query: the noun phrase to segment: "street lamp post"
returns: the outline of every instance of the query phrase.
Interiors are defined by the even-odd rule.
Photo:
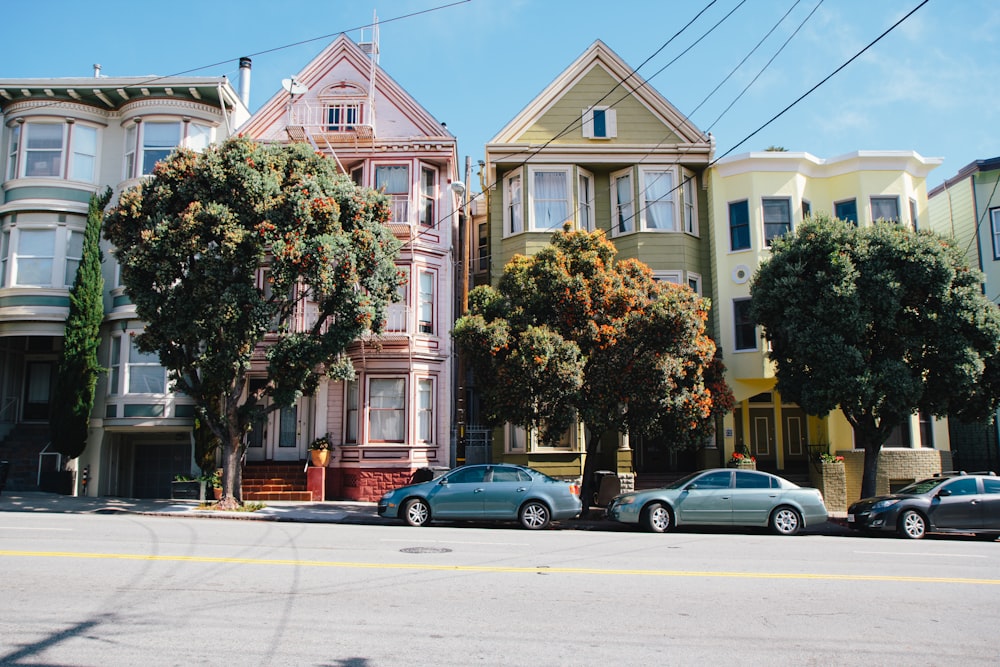
[[[469,272],[468,261],[469,257],[468,248],[467,189],[465,185],[465,181],[455,181],[451,183],[451,189],[459,199],[458,238],[460,271],[459,302],[459,316],[464,315],[468,307],[468,280]],[[461,349],[456,348],[457,366],[456,399],[456,428],[457,434],[455,465],[460,466],[466,462],[466,417],[465,356]],[[466,162],[466,172],[470,171],[468,156]]]

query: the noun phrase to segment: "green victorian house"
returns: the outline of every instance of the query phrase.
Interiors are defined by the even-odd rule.
[[[620,258],[636,258],[650,266],[659,279],[687,285],[700,294],[711,294],[710,247],[705,174],[715,148],[711,137],[699,130],[604,43],[596,41],[515,117],[487,144],[483,173],[487,203],[487,224],[478,235],[478,249],[480,278],[496,284],[505,265],[517,254],[533,254],[550,242],[552,233],[568,222],[574,229],[604,231],[617,247]],[[543,446],[532,433],[509,425],[494,432],[487,446],[490,460],[521,463],[560,477],[579,476],[584,466],[584,426],[569,430],[558,447]],[[626,488],[636,474],[658,474],[704,467],[697,454],[671,453],[662,441],[633,439],[621,433],[614,442],[601,443],[599,467],[616,471]],[[475,391],[470,401],[470,423],[476,423]]]

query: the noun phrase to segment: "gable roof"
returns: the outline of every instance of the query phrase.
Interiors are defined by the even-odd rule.
[[[374,94],[376,133],[380,138],[391,137],[396,138],[431,137],[454,141],[452,134],[379,66],[374,65]],[[334,70],[345,65],[352,69],[367,92],[372,64],[368,55],[345,34],[341,34],[306,65],[293,79],[309,89],[305,96],[316,96],[328,86],[342,80],[342,75]],[[277,92],[240,128],[240,132],[260,139],[274,139],[284,131],[287,120],[289,93],[282,89]],[[396,129],[407,134],[390,133],[391,124],[378,125],[380,119],[389,109],[402,127]]]
[[[624,95],[630,95],[667,126],[679,137],[682,143],[693,144],[711,144],[711,138],[696,127],[675,107],[641,77],[601,40],[597,40],[537,96],[488,143],[492,144],[515,143],[539,118],[577,84],[595,67],[602,67],[620,85],[602,100],[593,100],[594,104],[614,105]]]

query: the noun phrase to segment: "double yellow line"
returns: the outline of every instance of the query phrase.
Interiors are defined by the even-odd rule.
[[[74,552],[0,550],[0,557],[58,558],[225,564],[238,564],[272,566],[318,567],[354,569],[436,571],[482,573],[553,574],[658,577],[714,578],[778,580],[847,581],[992,585],[1000,585],[1000,579],[882,575],[805,573],[784,573],[626,569],[610,569],[537,566],[529,567],[455,565],[443,565],[412,563],[378,563],[220,557]]]

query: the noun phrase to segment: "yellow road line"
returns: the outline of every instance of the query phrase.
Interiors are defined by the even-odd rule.
[[[480,573],[577,574],[619,576],[731,578],[736,579],[860,581],[969,584],[976,585],[1000,585],[1000,579],[986,579],[947,577],[920,577],[916,576],[804,573],[769,573],[751,572],[581,568],[536,566],[530,567],[443,565],[408,563],[377,563],[219,557],[71,552],[0,550],[0,556],[22,557],[96,559],[171,562],[209,563],[365,569],[440,571]]]

